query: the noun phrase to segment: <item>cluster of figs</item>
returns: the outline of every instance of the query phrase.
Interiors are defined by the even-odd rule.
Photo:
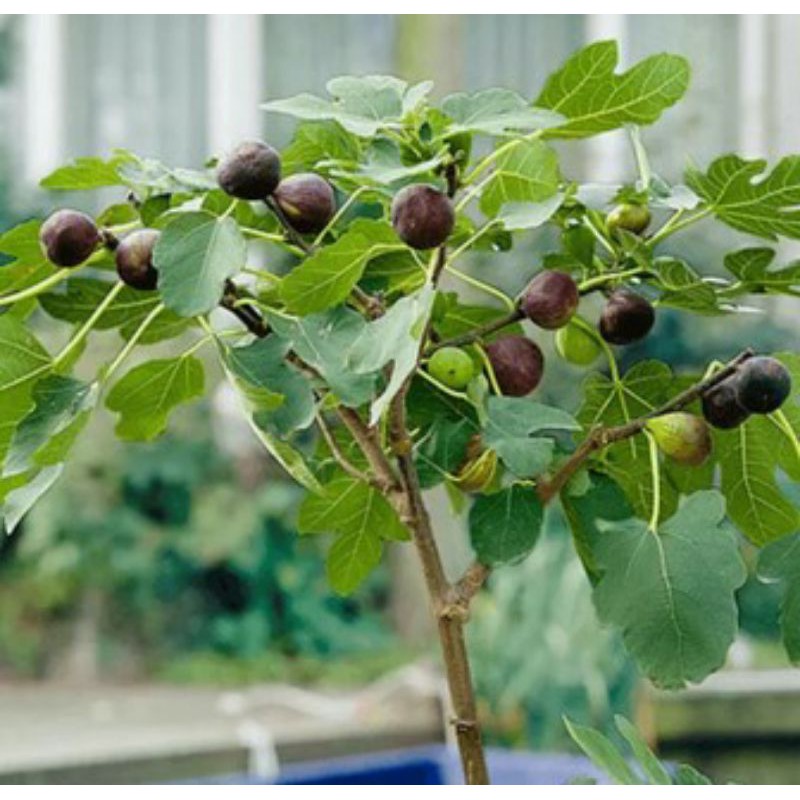
[[[625,286],[609,292],[594,332],[576,314],[580,300],[579,287],[569,273],[546,269],[535,276],[518,299],[516,315],[547,331],[556,331],[555,349],[568,361],[585,367],[599,355],[598,335],[610,345],[627,345],[645,338],[655,324],[655,309],[645,297]],[[332,187],[324,178],[312,173],[301,173],[282,178],[280,155],[266,143],[253,141],[240,144],[218,165],[217,178],[220,188],[231,197],[247,201],[265,201],[297,235],[319,234],[336,215],[336,198]],[[47,219],[40,230],[41,245],[51,263],[66,268],[82,265],[102,245],[114,251],[117,271],[123,283],[138,290],[151,290],[157,287],[158,274],[152,258],[160,235],[158,230],[146,228],[134,231],[120,241],[80,211],[59,210]],[[704,420],[717,428],[728,429],[740,424],[751,414],[769,413],[780,407],[792,389],[789,373],[779,361],[768,357],[753,357],[743,363],[736,373],[701,397]],[[449,195],[428,184],[413,184],[401,189],[392,200],[391,222],[400,239],[414,249],[427,250],[442,245],[452,233],[456,215]],[[544,355],[536,342],[523,335],[501,335],[484,345],[496,385],[505,396],[526,396],[540,384],[544,369]],[[711,448],[707,423],[698,417],[680,412],[653,419],[648,426],[664,450],[678,460],[694,464],[702,462]],[[432,378],[457,391],[466,388],[479,369],[471,354],[461,347],[444,346],[436,348],[425,365]],[[640,235],[651,222],[648,208],[625,202],[609,213],[606,221],[610,231],[626,230]]]

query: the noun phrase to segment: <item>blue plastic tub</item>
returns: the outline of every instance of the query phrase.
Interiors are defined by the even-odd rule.
[[[310,762],[287,766],[274,783],[300,785],[324,784],[375,785],[441,785],[462,783],[460,765],[457,753],[442,744],[425,747],[360,756]],[[488,763],[493,783],[511,785],[563,785],[577,778],[591,777],[602,783],[607,782],[586,758],[562,754],[515,752],[489,748]],[[243,774],[194,781],[199,784],[255,785],[269,783],[263,779]]]

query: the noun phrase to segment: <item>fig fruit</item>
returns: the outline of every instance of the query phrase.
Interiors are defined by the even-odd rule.
[[[428,362],[428,371],[431,376],[450,388],[457,389],[464,389],[474,377],[475,369],[472,358],[461,348],[447,346],[435,351]]]
[[[152,229],[143,229],[131,233],[120,242],[115,252],[115,259],[117,272],[121,280],[130,287],[141,290],[153,290],[157,287],[158,273],[153,265],[153,252],[160,235],[159,231]]]
[[[71,210],[61,210],[54,213],[43,223],[39,234],[40,244],[49,261],[60,267],[72,267],[80,265],[88,259],[102,240],[100,232],[92,218],[82,212]]]
[[[244,200],[263,200],[272,194],[279,184],[281,175],[280,155],[272,148],[263,142],[249,141],[240,144],[220,162],[217,172],[217,179],[220,186],[230,196]]]
[[[437,247],[446,241],[453,229],[455,222],[455,215],[452,202],[444,193],[433,187],[421,184],[406,186],[396,195],[392,204],[391,214],[392,224],[400,239],[414,249],[424,250]]]
[[[494,450],[485,450],[472,458],[468,458],[460,468],[455,479],[456,485],[463,491],[469,493],[477,493],[486,489],[493,481],[497,473],[498,463],[498,458]]]
[[[694,466],[702,464],[708,457],[712,448],[710,431],[706,422],[701,418],[685,412],[676,412],[653,418],[647,422],[646,427],[654,437],[660,449],[678,463]]]
[[[545,270],[536,275],[525,290],[520,302],[520,308],[527,318],[540,327],[549,330],[561,328],[567,324],[577,309],[579,302],[578,286],[569,274],[554,270]]]
[[[274,199],[296,231],[302,234],[316,234],[323,230],[333,217],[336,211],[335,196],[331,185],[321,177],[312,173],[303,173],[293,175],[281,180],[274,192]]]
[[[576,324],[570,323],[557,331],[555,338],[555,349],[564,360],[576,366],[587,366],[593,363],[602,352],[601,347],[592,335]]]
[[[544,368],[544,356],[538,345],[526,337],[512,335],[499,338],[486,345],[485,349],[499,387],[504,395],[516,397],[527,395],[537,387],[541,380]]]
[[[615,207],[607,216],[606,221],[609,230],[612,234],[617,230],[622,229],[638,235],[644,232],[651,222],[651,214],[648,208],[641,205],[628,203],[624,203]]]
[[[764,356],[749,358],[738,370],[736,385],[738,403],[750,413],[766,414],[777,410],[791,393],[791,377],[787,369],[776,359]]]
[[[599,328],[601,335],[607,342],[617,345],[626,345],[644,338],[651,330],[655,321],[655,312],[653,306],[642,296],[628,289],[623,288],[614,291],[608,299],[600,317]]]
[[[738,396],[738,375],[734,375],[719,384],[704,394],[701,401],[703,415],[707,422],[718,429],[731,429],[737,427],[750,416],[750,412],[739,403]]]

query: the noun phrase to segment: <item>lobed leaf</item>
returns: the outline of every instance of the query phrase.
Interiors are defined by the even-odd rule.
[[[450,132],[469,132],[493,135],[501,135],[513,130],[531,131],[557,127],[564,121],[564,117],[552,111],[532,106],[517,93],[506,89],[492,88],[472,93],[458,93],[450,95],[442,101],[442,110],[450,117],[454,124],[447,127]]]

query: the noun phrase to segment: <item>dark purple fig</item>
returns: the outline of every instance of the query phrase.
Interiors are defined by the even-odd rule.
[[[239,145],[220,162],[217,172],[217,179],[220,186],[230,196],[244,200],[264,200],[272,194],[279,184],[281,176],[281,164],[279,154],[266,143],[250,141]]]
[[[546,270],[536,275],[525,290],[520,302],[520,308],[527,318],[540,327],[549,330],[560,328],[567,324],[577,309],[579,302],[578,288],[571,276],[566,273],[554,270]]]
[[[455,222],[455,215],[452,202],[444,193],[433,187],[426,185],[418,184],[405,187],[395,196],[391,211],[392,224],[399,237],[412,248],[422,250],[437,247],[446,241],[453,229]]]
[[[274,199],[293,228],[301,234],[316,234],[323,230],[336,212],[334,192],[329,183],[318,175],[311,173],[303,173],[290,176],[282,180],[274,192]]]
[[[719,384],[704,394],[702,398],[702,413],[707,422],[717,428],[725,430],[736,428],[751,415],[738,401],[738,375],[734,375]]]
[[[80,265],[90,257],[102,240],[101,234],[94,221],[88,215],[72,210],[61,210],[52,214],[42,225],[39,236],[42,248],[49,261],[60,267],[72,267]]]
[[[773,357],[759,356],[748,359],[740,368],[737,377],[737,398],[740,405],[751,413],[765,414],[777,411],[791,393],[791,377],[785,366]]]
[[[160,235],[159,231],[152,229],[143,229],[131,233],[120,242],[115,253],[115,259],[117,272],[121,280],[130,287],[141,290],[153,290],[157,287],[158,274],[153,265],[153,252]]]
[[[614,291],[608,299],[600,317],[599,328],[601,335],[607,342],[617,345],[626,345],[644,338],[651,330],[655,321],[655,314],[653,306],[642,296],[630,290],[624,288]]]
[[[486,345],[485,349],[499,387],[504,395],[519,397],[527,395],[537,387],[543,375],[544,365],[544,356],[537,344],[523,336],[504,336]]]
[[[609,213],[606,220],[608,228],[612,233],[620,229],[626,230],[635,234],[639,235],[643,233],[649,225],[651,221],[651,214],[649,210],[646,206],[625,203],[617,206]]]

